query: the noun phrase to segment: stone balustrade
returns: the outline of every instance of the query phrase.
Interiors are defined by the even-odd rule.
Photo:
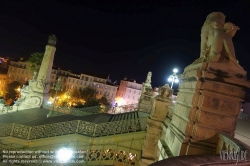
[[[197,165],[195,166],[209,165],[213,166],[222,165],[229,165],[233,166],[237,165],[244,166],[250,165],[250,146],[249,146],[238,140],[232,137],[231,137],[225,133],[219,133],[216,135],[218,142],[217,140],[216,154],[200,155],[189,155],[173,157],[162,160],[154,163],[149,166],[166,166],[164,165],[173,166],[180,165],[184,166]]]
[[[133,119],[117,121],[102,123],[97,124],[80,120],[76,120],[57,123],[43,125],[35,126],[29,126],[13,123],[0,125],[0,137],[14,137],[27,140],[31,140],[45,138],[65,135],[74,134],[78,134],[87,136],[92,137],[98,137],[112,135],[123,134],[133,132],[142,131],[146,131],[146,118],[137,118]]]
[[[104,144],[100,144],[98,145],[93,146],[95,147],[87,146],[78,146],[77,149],[74,149],[73,154],[74,157],[71,158],[69,166],[70,165],[83,165],[81,164],[88,165],[124,165],[131,166],[139,164],[139,160],[141,156],[140,154],[140,150],[125,147],[121,145],[108,144],[102,145]],[[37,150],[37,148],[33,148],[19,149],[14,148],[0,144],[0,160],[2,164],[3,162],[8,158],[4,157],[4,152],[9,151],[16,152],[21,151],[26,152],[24,151],[29,151],[29,155],[36,156],[38,158],[27,160],[31,162],[29,163],[22,163],[22,165],[35,166],[45,166],[49,164],[53,163],[53,165],[61,165],[57,160],[56,162],[56,158],[46,158],[47,155],[56,155],[53,153],[47,153],[49,149],[51,152],[55,152],[59,149],[56,149],[45,147],[42,149]],[[18,158],[16,161],[20,161]]]

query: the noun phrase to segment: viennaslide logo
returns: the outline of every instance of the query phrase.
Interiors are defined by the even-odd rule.
[[[239,161],[247,161],[246,158],[247,150],[243,151],[230,151],[224,150],[220,152],[220,156],[221,160],[225,160],[225,161],[227,160],[236,161],[236,165],[237,165]]]

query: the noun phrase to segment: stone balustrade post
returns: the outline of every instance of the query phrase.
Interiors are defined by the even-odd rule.
[[[156,160],[157,162],[158,147],[157,145],[162,133],[162,123],[165,119],[168,112],[168,106],[171,106],[173,103],[171,98],[168,97],[172,95],[172,89],[170,89],[168,85],[164,85],[166,86],[160,88],[164,88],[159,95],[152,99],[152,104],[153,104],[151,113],[147,120],[147,132],[146,137],[144,141],[142,152],[142,159],[140,160],[140,164],[141,166],[145,166],[154,163]]]

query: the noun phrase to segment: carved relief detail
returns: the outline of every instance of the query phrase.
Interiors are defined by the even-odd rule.
[[[205,96],[204,97],[204,107],[210,108],[216,110],[220,110],[221,113],[225,113],[226,112],[232,114],[230,115],[234,115],[235,114],[235,110],[237,110],[238,102],[234,101],[224,100],[218,99],[220,98],[216,98]]]
[[[220,101],[218,98],[214,98],[208,97],[207,101],[209,101],[207,103],[209,108],[212,108],[218,110],[219,109]]]
[[[200,117],[198,121],[198,123],[201,123],[212,126],[215,130],[233,131],[231,130],[233,130],[235,126],[234,127],[235,122],[234,124],[234,119],[229,117],[225,117],[225,116],[201,111],[201,113]]]

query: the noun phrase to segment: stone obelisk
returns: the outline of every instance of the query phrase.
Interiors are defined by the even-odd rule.
[[[50,88],[50,78],[54,57],[54,56],[56,49],[55,45],[57,40],[55,36],[53,35],[49,37],[48,44],[46,45],[45,50],[44,56],[38,73],[38,75],[35,71],[33,77],[30,81],[29,79],[29,84],[28,86],[24,86],[21,90],[21,98],[18,99],[14,106],[14,109],[22,110],[25,109],[35,108],[39,108],[46,102],[47,102],[49,95],[48,93]]]

